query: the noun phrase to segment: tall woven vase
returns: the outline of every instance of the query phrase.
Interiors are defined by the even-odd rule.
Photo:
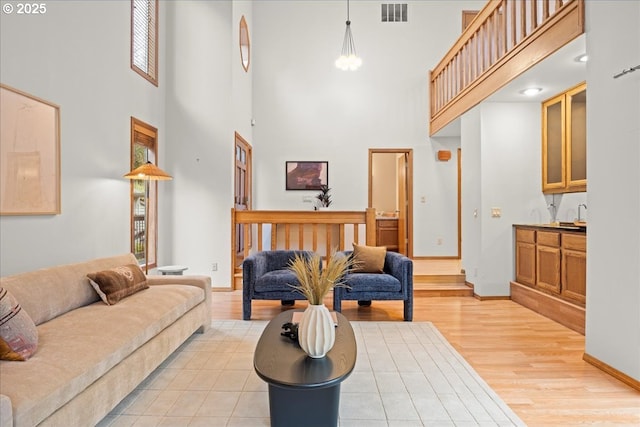
[[[298,329],[298,338],[301,348],[312,358],[323,358],[333,346],[335,342],[335,327],[333,319],[330,312],[324,304],[318,305],[312,305],[310,304],[303,313]]]

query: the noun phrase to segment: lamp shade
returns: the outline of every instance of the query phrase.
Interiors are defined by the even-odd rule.
[[[171,176],[159,168],[151,162],[146,163],[136,168],[130,172],[124,175],[124,178],[134,180],[171,180],[173,176]]]

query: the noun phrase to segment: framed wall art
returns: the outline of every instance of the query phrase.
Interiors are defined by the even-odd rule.
[[[320,190],[321,186],[328,185],[328,161],[286,161],[286,190]]]
[[[44,215],[61,214],[60,192],[60,138],[59,107],[56,105],[0,83],[0,215]]]

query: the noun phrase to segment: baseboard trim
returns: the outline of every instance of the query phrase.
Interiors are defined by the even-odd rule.
[[[634,389],[640,391],[640,381],[633,378],[616,369],[594,357],[585,352],[583,355],[583,360],[618,380],[624,383]]]
[[[481,301],[500,300],[508,300],[512,299],[508,296],[482,296],[474,293],[474,298],[475,298]]]

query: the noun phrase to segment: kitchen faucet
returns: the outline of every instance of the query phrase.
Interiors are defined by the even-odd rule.
[[[581,220],[581,207],[584,207],[585,211],[587,209],[587,205],[585,204],[579,204],[578,207],[578,216],[577,221],[580,222]]]

